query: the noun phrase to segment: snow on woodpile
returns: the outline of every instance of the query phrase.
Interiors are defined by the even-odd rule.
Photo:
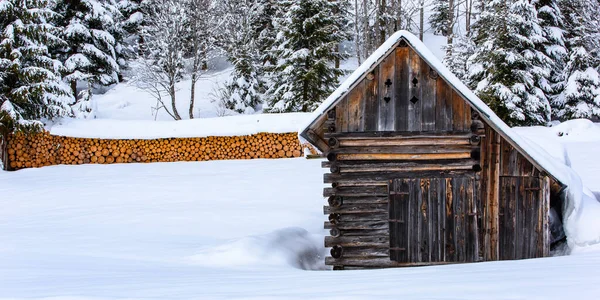
[[[81,120],[63,120],[60,124],[55,124],[48,129],[52,135],[85,138],[118,139],[145,139],[220,136],[239,136],[260,133],[283,133],[296,132],[300,126],[310,115],[305,113],[289,113],[285,114],[267,114],[245,115],[225,117],[174,121],[113,120],[107,119]]]

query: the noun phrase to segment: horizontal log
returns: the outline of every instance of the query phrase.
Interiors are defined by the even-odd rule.
[[[344,197],[351,196],[357,197],[368,196],[387,196],[388,194],[387,186],[364,186],[362,187],[348,187],[328,188],[324,188],[323,195],[324,197],[335,196],[340,196]]]
[[[330,214],[334,213],[345,214],[368,213],[383,213],[388,211],[388,204],[369,204],[353,205],[347,204],[339,207],[324,206],[324,214]]]
[[[466,159],[471,158],[471,153],[469,150],[468,152],[450,153],[433,153],[414,154],[392,153],[364,153],[342,154],[334,154],[333,152],[332,159],[328,159],[331,161],[359,160],[408,160],[406,161],[415,160],[438,160],[461,159]]]
[[[347,258],[357,258],[390,257],[389,249],[381,248],[347,248],[341,247],[342,249],[340,255],[338,259]]]
[[[384,213],[380,213],[360,214],[330,214],[329,216],[333,215],[337,215],[338,224],[342,224],[346,222],[363,222],[388,220],[389,214],[388,212]]]
[[[413,139],[440,139],[449,138],[460,139],[464,138],[468,140],[471,135],[470,132],[464,131],[450,131],[441,133],[433,132],[409,132],[393,131],[383,132],[343,132],[325,133],[324,137],[328,139],[331,138],[336,138],[339,140],[362,139],[375,138],[398,139],[400,140],[404,139],[408,140]]]
[[[324,174],[324,183],[338,183],[338,186],[342,186],[339,190],[346,189],[356,189],[360,190],[360,188],[343,187],[343,185],[351,183],[359,183],[372,185],[376,185],[384,183],[386,184],[391,180],[399,178],[438,178],[474,176],[474,172],[471,170],[459,170],[455,171],[431,171],[409,172],[379,172],[357,173],[331,174]]]
[[[398,146],[378,147],[372,146],[339,148],[331,150],[330,153],[334,153],[339,156],[342,154],[434,154],[467,153],[471,151],[473,147],[469,144],[465,145],[423,146]]]
[[[438,160],[428,161],[424,160],[420,161],[339,161],[335,162],[323,161],[321,165],[324,168],[328,168],[330,169],[335,166],[339,171],[330,173],[357,172],[382,171],[388,170],[391,171],[398,171],[410,169],[421,170],[436,170],[469,169],[480,162],[471,159],[464,159],[460,160]]]
[[[463,137],[458,139],[454,138],[442,138],[432,139],[424,138],[402,139],[356,139],[338,140],[337,147],[343,148],[348,147],[371,147],[392,146],[399,147],[406,146],[410,147],[421,146],[425,147],[455,145],[459,146],[464,145],[464,146],[471,145],[470,140]]]
[[[381,230],[389,228],[389,222],[386,220],[380,220],[376,221],[352,222],[341,222],[335,226],[329,222],[324,222],[324,229],[330,229],[334,227],[334,226],[341,230]]]
[[[330,235],[335,237],[344,236],[374,236],[389,235],[389,229],[369,230],[341,230],[336,227],[335,227],[331,229],[330,230]],[[335,231],[338,235],[331,234],[331,231]]]
[[[358,197],[350,196],[346,196],[344,197],[340,197],[342,202],[342,205],[350,205],[371,204],[387,204],[388,200],[387,196],[379,197],[372,197],[366,196]]]
[[[337,237],[325,236],[325,247],[332,247],[337,245],[345,248],[352,247],[362,247],[385,248],[389,248],[389,236],[384,236],[343,236]]]
[[[451,263],[446,262],[408,263],[401,263],[393,261],[386,257],[353,257],[336,259],[331,257],[326,257],[325,262],[326,265],[336,266],[361,267],[374,267],[378,268],[401,267],[430,266],[433,265],[446,265]]]

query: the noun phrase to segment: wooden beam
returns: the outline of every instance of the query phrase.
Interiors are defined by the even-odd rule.
[[[466,159],[471,158],[471,152],[462,152],[460,153],[453,153],[431,154],[338,154],[336,159],[341,161],[348,160],[433,160],[440,159],[438,160],[451,159]]]

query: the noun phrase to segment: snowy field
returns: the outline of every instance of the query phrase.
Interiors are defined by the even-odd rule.
[[[4,195],[0,214],[0,299],[286,299],[597,299],[600,294],[600,249],[586,247],[569,256],[533,260],[367,271],[313,271],[323,269],[323,230],[321,169],[319,160],[285,159],[267,160],[110,165],[60,166],[0,173],[0,194]],[[598,161],[589,161],[597,167]]]

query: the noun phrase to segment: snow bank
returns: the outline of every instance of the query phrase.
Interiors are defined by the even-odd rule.
[[[107,119],[79,120],[67,119],[48,128],[51,134],[61,136],[85,138],[119,139],[141,139],[174,138],[217,136],[238,136],[254,134],[262,132],[273,133],[281,133],[296,132],[300,126],[311,115],[304,113],[289,113],[285,114],[266,114],[248,115],[176,121],[112,120]]]
[[[253,266],[290,266],[301,269],[308,270],[325,270],[324,259],[326,250],[323,246],[323,235],[310,234],[305,229],[299,228],[286,228],[264,235],[246,237],[239,239],[230,241],[222,244],[201,249],[199,253],[188,258],[195,264],[210,267],[224,267],[235,268]]]

